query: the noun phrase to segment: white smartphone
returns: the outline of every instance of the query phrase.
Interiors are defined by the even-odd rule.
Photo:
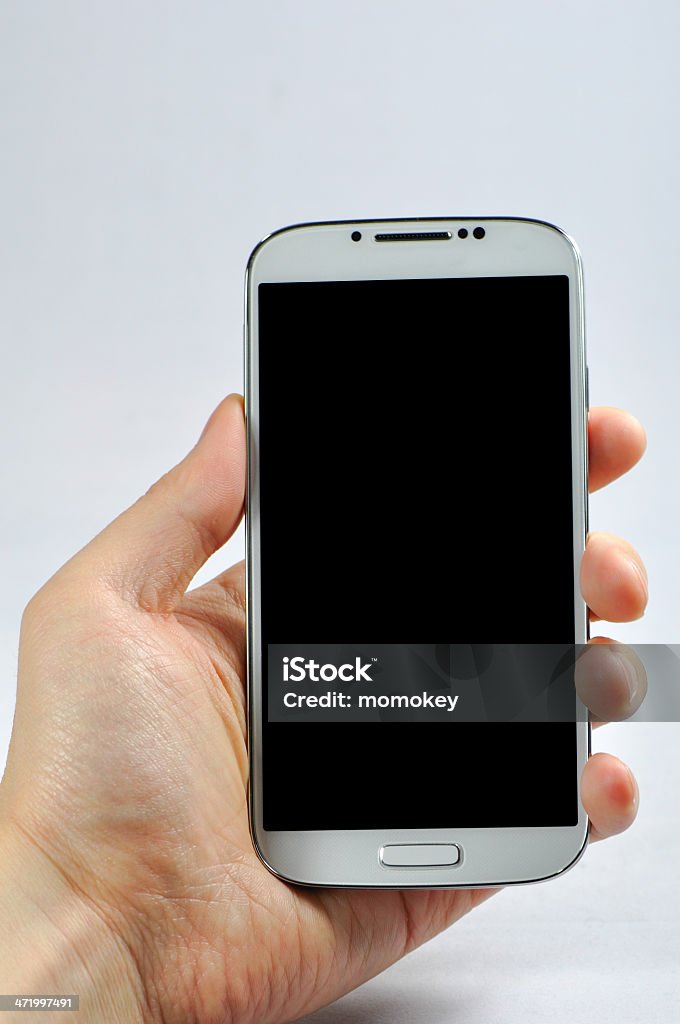
[[[248,441],[247,572],[251,829],[256,850],[271,872],[295,884],[337,887],[442,888],[494,886],[543,880],[558,875],[577,862],[587,843],[588,823],[579,795],[579,780],[591,747],[587,714],[559,721],[487,720],[473,713],[479,663],[494,645],[323,644],[318,641],[416,633],[484,640],[587,642],[588,616],[578,583],[587,530],[587,409],[582,262],[576,245],[564,231],[545,221],[508,217],[453,217],[299,224],[269,234],[251,253],[246,272],[246,410]],[[403,715],[390,694],[397,691],[421,711]]]

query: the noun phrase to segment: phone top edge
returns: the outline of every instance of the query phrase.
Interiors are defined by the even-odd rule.
[[[576,241],[563,229],[553,222],[544,219],[509,215],[487,215],[483,216],[461,215],[440,216],[422,216],[391,218],[363,218],[321,221],[307,221],[297,222],[272,230],[260,239],[250,252],[246,265],[246,277],[248,276],[257,253],[274,237],[303,228],[331,227],[373,224],[401,224],[410,223],[464,221],[473,222],[505,222],[526,223],[540,225],[555,231],[567,241],[573,250],[581,275],[582,273],[582,257]]]

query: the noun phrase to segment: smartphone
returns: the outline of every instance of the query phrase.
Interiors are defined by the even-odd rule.
[[[389,701],[390,686],[406,679],[413,692],[448,699],[452,649],[457,650],[456,682],[473,698],[463,648],[473,664],[490,645],[324,644],[319,641],[417,636],[585,644],[589,619],[578,583],[587,530],[587,409],[582,262],[575,242],[553,223],[509,216],[301,223],[274,232],[256,246],[247,262],[245,316],[248,457],[247,582],[251,830],[255,848],[271,872],[292,883],[328,887],[467,888],[534,882],[561,874],[578,860],[587,843],[588,821],[579,797],[579,780],[591,746],[587,715],[560,721],[486,721],[443,707],[405,717],[385,703],[361,713],[354,706],[364,700]]]

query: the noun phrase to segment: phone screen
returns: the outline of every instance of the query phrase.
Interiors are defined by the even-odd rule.
[[[576,723],[381,721],[275,721],[268,711],[267,651],[282,642],[421,637],[520,642],[575,642],[570,365],[569,278],[565,275],[270,283],[258,285],[259,351],[259,482],[260,596],[263,679],[262,728],[264,829],[277,831],[568,826],[578,823]]]

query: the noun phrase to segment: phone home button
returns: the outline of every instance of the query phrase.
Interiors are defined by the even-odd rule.
[[[462,857],[462,852],[460,847],[454,844],[440,843],[436,844],[417,844],[387,845],[382,847],[380,851],[380,861],[383,866],[389,868],[453,867],[461,863]]]

